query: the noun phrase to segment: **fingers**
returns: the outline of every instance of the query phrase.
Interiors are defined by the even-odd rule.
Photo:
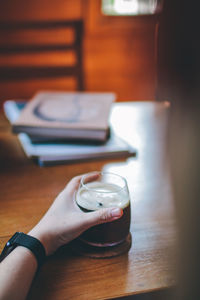
[[[81,179],[83,175],[78,175],[80,176],[76,176],[71,179],[62,191],[61,193],[64,195],[70,195],[68,196],[73,197],[74,193],[78,188],[80,184]]]
[[[101,209],[94,212],[84,214],[85,223],[87,227],[88,228],[95,225],[113,221],[119,219],[123,214],[123,210],[120,208],[115,208],[117,207],[113,208]]]
[[[84,183],[88,183],[93,181],[96,180],[101,176],[99,172],[93,172],[83,175],[84,177]]]
[[[74,193],[78,188],[80,184],[81,178],[87,174],[83,174],[78,176],[77,176],[71,179],[64,189],[63,192],[65,193],[66,191],[71,195],[75,194]],[[98,179],[99,175],[100,176],[98,172],[93,172],[89,174],[88,173],[85,181],[85,183],[87,183]]]
[[[69,193],[73,195],[74,191],[76,191],[78,189],[81,179],[83,175],[78,175],[80,176],[77,176],[71,179],[67,185],[64,190],[66,190],[67,189]]]

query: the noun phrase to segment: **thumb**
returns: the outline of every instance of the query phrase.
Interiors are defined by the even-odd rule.
[[[117,207],[112,207],[114,208],[108,208],[100,209],[94,212],[86,213],[85,215],[86,221],[85,219],[88,228],[95,225],[113,221],[118,219],[123,215],[123,211],[122,209]]]

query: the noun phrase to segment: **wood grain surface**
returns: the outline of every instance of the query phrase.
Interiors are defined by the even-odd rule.
[[[174,285],[173,264],[173,252],[175,236],[173,209],[168,167],[165,150],[166,131],[168,108],[165,103],[147,102],[124,103],[115,104],[111,117],[114,130],[122,137],[138,149],[137,157],[126,160],[105,160],[41,168],[26,158],[17,139],[11,132],[10,126],[2,113],[0,119],[0,244],[1,250],[6,240],[16,231],[26,232],[34,226],[45,212],[55,197],[72,177],[76,175],[96,170],[110,171],[122,175],[127,179],[131,197],[132,218],[131,222],[132,246],[128,253],[109,259],[93,259],[81,256],[72,251],[69,245],[61,249],[44,264],[33,283],[28,299],[46,299],[50,300],[77,299],[95,300],[100,299],[112,299],[160,290]]]

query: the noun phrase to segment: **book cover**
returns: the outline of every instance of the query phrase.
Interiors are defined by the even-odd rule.
[[[29,101],[17,120],[13,124],[13,132],[16,133],[24,132],[33,136],[44,137],[53,137],[60,138],[98,140],[105,141],[107,137],[109,125],[108,122],[111,106],[115,98],[115,94],[111,93],[66,92],[45,91],[43,92],[39,92]]]

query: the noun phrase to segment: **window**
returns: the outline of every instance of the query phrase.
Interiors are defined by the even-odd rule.
[[[102,0],[102,10],[103,14],[108,15],[134,15],[153,14],[159,12],[161,9],[163,0]]]

